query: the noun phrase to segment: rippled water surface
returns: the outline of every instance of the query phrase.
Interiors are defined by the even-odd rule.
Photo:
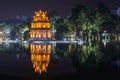
[[[6,79],[19,80],[65,80],[63,79],[70,80],[78,80],[83,79],[81,80],[90,79],[96,79],[98,80],[112,78],[115,80],[119,78],[120,70],[120,42],[116,41],[104,42],[97,42],[93,41],[95,42],[90,42],[70,43],[1,43],[0,46],[0,78]]]

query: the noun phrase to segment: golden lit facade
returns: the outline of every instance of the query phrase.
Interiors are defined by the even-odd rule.
[[[45,68],[47,68],[50,61],[51,45],[52,44],[30,44],[30,47],[31,59],[33,65],[34,71],[40,73],[40,74],[47,71],[47,69]]]
[[[47,16],[47,12],[44,12],[40,10],[41,11],[35,12],[35,16],[33,16],[33,20],[31,24],[30,35],[30,40],[51,40],[51,36],[50,23]]]

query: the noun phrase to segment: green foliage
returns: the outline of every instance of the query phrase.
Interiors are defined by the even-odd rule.
[[[70,17],[71,21],[72,19],[76,29],[76,36],[78,36],[79,38],[80,32],[81,30],[82,32],[85,33],[87,32],[87,35],[91,33],[93,30],[94,29],[95,29],[93,25],[94,21],[93,11],[87,7],[86,6],[78,5],[74,8],[73,7],[72,14]]]
[[[61,18],[60,17],[57,13],[58,12],[54,11],[50,13],[49,14],[50,26],[52,31],[57,28],[56,27],[55,24],[56,26],[56,21]]]
[[[115,31],[118,33],[120,33],[120,17],[117,16],[115,22],[116,28],[115,26]]]
[[[61,17],[56,11],[50,12],[48,16],[49,16],[51,30],[53,35],[51,36],[61,39],[67,37],[69,37],[74,34],[74,37],[77,38],[85,36],[99,35],[99,34],[104,32],[105,30],[110,33],[116,33],[117,31],[117,34],[120,33],[120,17],[115,15],[112,15],[111,11],[102,3],[100,1],[96,7],[94,11],[86,6],[79,4],[72,8],[70,15],[67,15],[67,17]],[[29,33],[28,34],[29,30],[31,21],[29,18],[24,21],[23,21],[19,19],[11,19],[5,22],[1,22],[0,25],[0,31],[1,31],[5,32],[10,31],[11,40],[17,38],[22,39],[24,35],[24,39],[28,39]]]
[[[98,2],[98,4],[95,11],[95,15],[94,15],[95,17],[94,21],[96,22],[94,23],[96,27],[98,27],[97,31],[99,32],[103,32],[103,31],[108,29],[109,27],[110,26],[106,23],[111,22],[113,21],[111,21],[112,19],[111,15],[112,17],[112,15],[110,11],[104,4],[100,2],[99,4]],[[106,24],[108,25],[103,25]],[[114,26],[113,24],[112,26]],[[105,28],[106,27],[108,28]]]
[[[1,31],[7,34],[8,36],[9,34],[10,39],[15,40],[16,38],[21,39],[22,39],[25,31],[29,31],[31,20],[32,19],[27,18],[29,19],[27,19],[23,21],[19,19],[11,19],[7,21],[3,22],[0,23],[0,31]],[[7,33],[8,32],[10,33]]]
[[[69,29],[71,27],[66,26],[67,24],[66,25],[66,20],[62,18],[61,17],[58,21],[57,19],[57,24],[56,31],[57,29],[56,36],[57,39],[62,39],[68,36],[69,32],[70,32]]]

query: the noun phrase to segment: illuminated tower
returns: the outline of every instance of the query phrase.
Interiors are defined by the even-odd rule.
[[[31,59],[33,65],[34,71],[40,73],[40,74],[47,71],[47,68],[50,61],[51,45],[52,44],[30,44],[30,47]]]
[[[33,16],[33,21],[31,23],[30,36],[30,40],[51,40],[51,36],[50,23],[47,16],[47,12],[44,12],[40,10],[41,11],[35,12],[35,16]]]

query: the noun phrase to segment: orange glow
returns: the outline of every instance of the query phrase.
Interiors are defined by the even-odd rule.
[[[51,45],[49,44],[45,45],[35,44],[30,44],[30,47],[31,59],[33,65],[34,71],[40,73],[40,74],[47,71],[47,68],[50,61]]]
[[[47,15],[46,17],[47,12],[44,12],[40,10],[41,11],[35,12],[35,16],[33,16],[33,21],[49,21]]]
[[[51,38],[51,33],[52,32],[48,31],[48,37]]]
[[[47,16],[47,12],[41,11],[41,10],[37,12],[35,12],[35,16],[33,16],[33,20],[31,24],[31,29],[30,34],[31,32],[30,37],[31,38],[47,38],[51,39],[51,34],[50,27],[50,23]],[[43,31],[43,29],[44,29],[44,30]]]

